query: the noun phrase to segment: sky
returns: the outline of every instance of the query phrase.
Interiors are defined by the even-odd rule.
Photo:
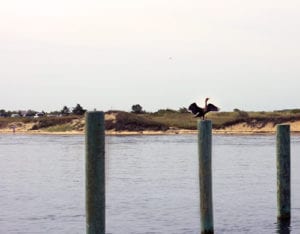
[[[61,110],[63,106],[74,107],[78,103],[88,110],[131,110],[132,105],[139,104],[147,111],[154,111],[167,108],[176,109],[187,107],[194,101],[203,106],[205,97],[211,97],[210,101],[225,111],[231,111],[235,108],[248,111],[267,111],[296,108],[300,108],[300,2],[296,0],[283,1],[275,0],[217,0],[213,1],[191,0],[101,0],[53,0],[49,1],[33,0],[0,0],[0,109],[48,111]]]

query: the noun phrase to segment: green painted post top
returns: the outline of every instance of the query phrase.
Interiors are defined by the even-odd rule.
[[[199,147],[200,151],[205,151],[209,149],[211,149],[212,135],[212,124],[211,120],[199,120],[197,125],[198,129],[198,131]],[[204,143],[205,147],[202,147]],[[208,144],[210,145],[207,145]]]
[[[86,122],[86,129],[84,129],[88,132],[90,130],[98,131],[102,131],[104,127],[104,112],[100,111],[92,111],[90,112],[86,112],[85,116]]]
[[[105,129],[104,112],[100,111],[93,111],[91,112],[87,112],[85,117],[86,119],[85,127],[86,153],[87,158],[89,158],[93,160],[101,155],[104,155],[105,143]]]
[[[197,126],[198,130],[199,136],[202,136],[209,133],[210,135],[212,128],[212,121],[210,120],[198,120]]]
[[[288,124],[278,124],[277,127],[277,133],[289,133],[290,131],[290,125]]]
[[[288,124],[278,124],[277,127],[277,136],[276,134],[277,142],[277,152],[278,156],[281,155],[286,155],[284,156],[290,155],[290,125]]]
[[[200,126],[211,127],[212,123],[212,121],[210,120],[198,120],[198,129]]]

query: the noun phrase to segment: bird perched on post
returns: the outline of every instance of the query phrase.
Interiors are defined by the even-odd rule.
[[[212,104],[211,103],[207,104],[207,103],[209,99],[210,98],[206,98],[205,100],[205,104],[204,108],[199,107],[196,103],[192,103],[189,107],[188,110],[192,112],[195,116],[196,117],[202,117],[203,119],[205,118],[205,114],[211,111],[219,111],[219,108]]]

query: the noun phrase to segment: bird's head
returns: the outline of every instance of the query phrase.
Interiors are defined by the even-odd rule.
[[[205,100],[207,102],[209,100],[208,96]]]

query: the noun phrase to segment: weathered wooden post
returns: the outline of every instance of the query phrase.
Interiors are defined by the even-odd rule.
[[[86,234],[105,234],[105,136],[104,113],[95,111],[86,113],[86,125],[85,129],[86,131],[85,135],[86,145],[86,159],[85,163],[86,167]]]
[[[290,219],[290,210],[291,206],[290,201],[290,125],[281,124],[277,126],[277,218],[280,220],[286,220]]]
[[[212,146],[212,124],[210,120],[204,120],[198,122],[198,142],[199,164],[199,169],[200,191],[200,202],[201,224],[201,233],[209,234],[214,233],[213,218],[213,210],[212,187],[212,168],[211,164]]]

